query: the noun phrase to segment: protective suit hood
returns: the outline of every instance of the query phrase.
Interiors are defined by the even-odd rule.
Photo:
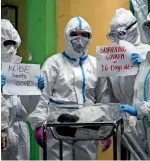
[[[70,20],[67,25],[64,33],[65,45],[65,51],[69,57],[70,56],[72,58],[77,58],[77,59],[83,56],[84,54],[84,56],[87,55],[87,49],[92,37],[92,32],[90,27],[88,23],[82,18],[78,16],[79,17],[75,17]],[[84,50],[83,52],[79,53],[76,52],[73,47],[70,40],[70,34],[72,31],[76,31],[77,30],[81,30],[85,32],[88,32],[90,35],[90,37],[85,49]]]
[[[121,9],[117,9],[113,18],[110,24],[111,30],[111,32],[115,31],[119,29],[126,32],[126,35],[124,39],[122,39],[131,43],[136,46],[140,44],[141,44],[139,28],[138,29],[138,24],[136,23],[137,19],[135,18],[130,10],[127,10],[123,8],[119,8]],[[130,27],[129,27],[130,25],[132,26]],[[133,24],[133,27],[132,25]]]
[[[21,41],[20,37],[18,33],[11,23],[10,22],[9,20],[3,19],[1,21],[1,56],[2,62],[11,62],[11,59],[12,61],[14,55],[17,53],[17,49],[18,49],[21,43]],[[16,42],[16,45],[12,45],[4,46],[4,42],[8,40],[11,40]]]

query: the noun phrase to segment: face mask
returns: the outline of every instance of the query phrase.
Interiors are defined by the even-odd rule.
[[[18,56],[19,55],[14,55],[12,58],[11,63],[20,64],[22,60],[22,57]]]
[[[17,49],[13,46],[8,46],[6,47],[2,45],[1,52],[1,58],[2,62],[11,62],[11,60],[12,60],[14,55],[17,53]]]
[[[125,35],[123,40],[127,41],[133,44],[136,42],[138,34],[138,32],[137,28],[134,28],[131,33],[131,31],[127,32],[129,31],[127,31],[126,35]]]
[[[89,41],[89,39],[87,38],[85,38],[81,36],[73,36],[75,37],[71,37],[71,43],[73,47],[74,50],[78,53],[80,53],[84,51],[87,46],[87,45]]]

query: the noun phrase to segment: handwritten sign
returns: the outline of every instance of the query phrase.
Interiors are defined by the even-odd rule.
[[[40,65],[34,64],[20,64],[6,63],[2,63],[2,72],[6,77],[6,83],[3,88],[3,93],[7,95],[41,95],[41,92],[39,88],[38,90],[38,84],[37,86],[38,80],[37,76],[38,78],[40,75]]]
[[[96,47],[97,68],[97,73],[98,77],[113,76],[123,76],[132,75],[136,75],[138,70],[138,67],[134,65],[133,64],[131,60],[131,54],[134,53],[139,53],[135,47],[130,43],[124,41],[120,41],[122,42],[118,45],[110,46],[100,46]]]

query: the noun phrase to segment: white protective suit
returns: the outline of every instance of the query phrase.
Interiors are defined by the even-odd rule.
[[[118,31],[124,31],[126,34],[122,39],[132,44],[136,47],[140,54],[140,55],[143,59],[143,61],[146,57],[147,52],[150,51],[150,45],[146,44],[143,44],[140,39],[140,35],[138,27],[138,24],[136,23],[136,19],[133,15],[131,11],[121,8],[122,9],[117,9],[115,14],[110,24],[111,29],[110,33],[113,32],[111,33]],[[119,76],[121,77],[112,77],[110,78],[113,90],[113,92],[116,98],[116,101],[122,104],[132,104],[133,102],[134,90],[134,86],[135,76],[129,76],[123,77]],[[133,24],[135,25],[131,26],[127,31],[126,28],[128,27]]]
[[[9,110],[7,104],[6,106],[6,101],[2,94],[1,95],[1,148],[2,150],[6,150],[8,146],[8,134],[9,120]]]
[[[140,34],[138,29],[138,25],[137,23],[132,26],[126,31],[125,30],[125,28],[129,26],[135,22],[137,20],[136,19],[130,11],[123,9],[118,9],[116,12],[116,13],[112,20],[111,25],[111,27],[112,31],[115,27],[118,30],[126,32],[126,34],[123,39],[131,43],[136,47],[143,59],[145,61],[148,51],[150,51],[150,45],[146,44],[143,44],[140,39]],[[137,91],[138,89],[142,94],[142,90],[139,87],[139,85],[136,86],[137,90],[135,89],[134,84],[135,80],[135,76],[125,76],[127,77],[111,78],[110,77],[112,85],[114,94],[116,97],[117,101],[118,101],[123,104],[128,104],[132,105],[134,103],[133,98]],[[126,132],[123,137],[124,145],[129,149],[132,154],[133,159],[148,159],[146,154],[145,153],[142,148],[143,146],[143,144],[139,142],[137,131],[135,126],[136,118],[134,117],[130,117],[131,129],[132,133],[130,133]],[[144,75],[142,78],[144,79]],[[142,66],[140,69],[141,70]],[[140,97],[139,95],[138,98]]]
[[[70,41],[70,36],[69,36],[71,32],[77,29],[85,31],[90,34],[90,40],[92,36],[92,32],[89,25],[83,18],[79,17],[75,17],[70,20],[66,27],[64,35],[65,39],[65,43],[66,47],[64,52],[60,54],[57,54],[47,59],[42,68],[42,72],[45,78],[45,87],[43,91],[43,95],[42,95],[37,107],[34,112],[30,115],[29,120],[35,129],[40,126],[41,126],[43,122],[47,119],[50,113],[48,106],[49,101],[55,104],[85,104],[94,104],[97,99],[97,95],[101,93],[95,93],[97,83],[96,70],[96,61],[95,57],[88,55],[87,51],[88,45],[90,41],[89,41],[83,53],[76,53]],[[73,159],[78,160],[91,160],[96,159],[97,147],[97,142],[93,141],[78,141],[73,143],[71,142],[64,142],[63,147],[63,160],[71,160]],[[59,159],[59,142],[53,138],[49,131],[49,137],[47,145],[48,145],[48,159],[53,160]]]
[[[150,52],[148,52],[146,60],[145,59],[140,67],[139,72],[135,80],[134,90],[134,94],[133,107],[134,105],[137,109],[137,120],[135,117],[131,117],[130,121],[131,127],[131,134],[129,133],[125,133],[124,141],[124,145],[129,149],[132,155],[131,157],[133,157],[130,159],[139,160],[149,160],[150,158]]]
[[[148,14],[148,0],[131,0],[131,2],[133,6],[134,12],[134,16],[137,18],[139,30],[140,32],[141,41],[144,43],[147,43],[146,36],[144,33],[143,28],[142,30],[142,25],[146,18]]]
[[[135,80],[134,90],[134,94],[133,107],[134,105],[137,109],[137,120],[135,120],[135,117],[131,117],[131,121],[130,119],[132,130],[132,135],[126,133],[126,141],[125,143],[126,145],[132,153],[133,157],[133,159],[144,160],[149,160],[150,158],[150,117],[149,119],[150,113],[150,52],[147,53],[146,61],[145,59],[140,67],[139,72]],[[150,44],[150,18],[150,13],[147,17],[147,20],[143,23],[143,27],[147,41]]]
[[[3,95],[1,93],[1,97],[3,96],[5,100],[6,102],[5,106],[7,106],[5,111],[2,111],[3,115],[7,115],[7,107],[9,110],[9,119],[8,138],[9,136],[8,143],[8,147],[7,151],[1,153],[2,159],[3,160],[29,160],[29,154],[30,148],[29,144],[30,144],[28,127],[24,119],[36,106],[38,102],[38,100],[37,96],[30,96],[28,97],[24,96],[18,97],[20,96],[8,96],[3,94]],[[12,25],[9,20],[2,19],[1,22],[1,58],[2,62],[13,62],[16,58],[15,54],[17,53],[17,50],[21,43],[21,40],[19,35],[15,28]],[[8,40],[12,40],[16,42],[16,46],[7,45],[9,46],[4,46],[4,42]]]
[[[6,129],[8,129],[9,123],[9,111],[8,107],[6,103],[6,101],[2,94],[1,95],[1,131],[2,131]]]
[[[134,105],[137,109],[137,118],[136,122],[134,118],[133,117],[130,121],[131,123],[132,135],[126,133],[125,135],[128,142],[126,142],[127,144],[127,146],[133,155],[134,159],[143,160],[149,160],[150,158],[150,52],[148,52],[146,60],[145,59],[140,67],[139,72],[135,80],[134,90],[134,94],[133,107]],[[129,141],[130,145],[128,143]]]

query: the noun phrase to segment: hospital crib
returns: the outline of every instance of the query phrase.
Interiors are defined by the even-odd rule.
[[[109,108],[109,113],[108,115],[111,120],[110,121],[98,122],[89,122],[77,123],[79,122],[74,123],[70,122],[64,123],[57,122],[57,119],[60,114],[65,113],[71,114],[72,111],[78,110],[90,106],[96,106],[99,108],[100,108],[104,105],[102,104],[86,105],[56,105],[53,104],[49,105],[50,112],[50,116],[48,120],[43,124],[43,159],[46,160],[47,160],[47,132],[46,132],[49,127],[50,129],[52,134],[55,139],[59,140],[59,159],[62,160],[63,160],[63,141],[65,141],[66,139],[66,137],[61,136],[52,128],[63,127],[74,127],[79,128],[88,126],[89,127],[98,127],[107,126],[111,127],[111,130],[102,138],[97,137],[91,138],[92,137],[86,138],[78,138],[68,137],[67,140],[71,141],[76,141],[96,140],[101,140],[113,137],[113,159],[116,160],[119,160],[123,158],[122,157],[121,155],[124,153],[122,153],[121,138],[122,133],[123,135],[124,129],[124,124],[123,119],[124,121],[127,117],[125,114],[123,115],[120,113],[119,104],[107,104],[107,108]],[[118,158],[118,147],[120,151],[119,153],[120,155],[119,159]]]

